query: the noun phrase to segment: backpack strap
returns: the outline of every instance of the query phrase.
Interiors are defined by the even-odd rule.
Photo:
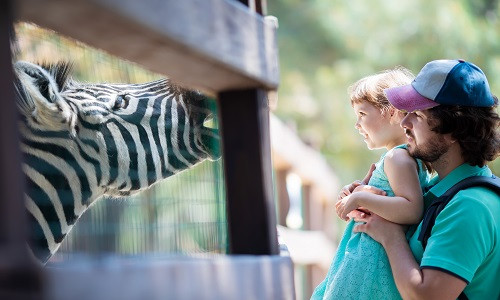
[[[459,191],[465,189],[472,187],[478,187],[480,186],[488,188],[500,195],[500,179],[494,175],[492,177],[484,176],[474,176],[466,178],[454,185],[441,196],[433,201],[423,217],[421,231],[417,239],[421,242],[424,249],[426,248],[427,242],[431,234],[432,228],[438,215]],[[463,290],[458,299],[461,300],[466,300],[468,299]]]
[[[478,187],[480,186],[488,188],[494,191],[498,194],[500,194],[500,179],[494,175],[492,177],[484,176],[474,176],[466,178],[456,184],[449,189],[441,196],[433,201],[427,210],[422,221],[422,227],[418,239],[422,244],[423,248],[425,249],[437,216],[451,200],[458,191],[472,187]]]

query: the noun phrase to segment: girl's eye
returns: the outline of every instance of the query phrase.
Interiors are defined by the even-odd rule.
[[[113,109],[117,110],[119,109],[123,109],[127,107],[128,105],[128,96],[126,95],[117,95],[113,108]]]

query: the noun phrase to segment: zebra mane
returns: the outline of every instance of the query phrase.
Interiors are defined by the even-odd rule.
[[[73,63],[66,61],[58,61],[60,62],[52,63],[44,63],[40,64],[41,67],[45,69],[52,75],[55,80],[55,81],[59,88],[59,91],[61,91],[65,88],[66,84],[70,78],[70,73],[72,72],[73,68]]]
[[[69,80],[69,74],[72,67],[71,63],[65,62],[34,64],[27,62],[19,61],[14,64],[14,83],[17,101],[17,105],[24,120],[31,124],[38,124],[52,130],[62,130],[64,126],[69,126],[69,130],[74,137],[74,128],[76,120],[76,115],[70,107],[59,94],[62,91]]]
[[[68,80],[73,67],[73,63],[67,62],[45,63],[39,64],[38,65],[49,73],[53,78],[58,87],[58,91],[62,91],[65,87]],[[29,94],[26,84],[22,79],[19,73],[14,71],[14,83],[20,108],[25,112],[33,111],[35,104],[33,98]],[[48,86],[44,86],[39,84],[42,88],[40,92],[43,94],[47,92]]]

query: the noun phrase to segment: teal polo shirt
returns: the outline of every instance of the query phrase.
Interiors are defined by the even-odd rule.
[[[438,216],[431,232],[425,252],[418,238],[422,224],[420,223],[415,232],[409,239],[410,248],[422,269],[427,268],[438,269],[453,275],[467,282],[467,286],[464,291],[469,299],[500,299],[500,198],[495,192],[483,187],[474,187],[458,192],[455,196],[442,211]],[[436,198],[443,194],[456,183],[465,178],[472,176],[491,176],[493,172],[487,167],[480,167],[463,164],[455,169],[442,180],[436,177],[430,182],[435,184],[424,196],[426,208]]]

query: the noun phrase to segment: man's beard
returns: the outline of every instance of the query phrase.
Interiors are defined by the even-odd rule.
[[[417,158],[430,163],[437,161],[442,155],[448,151],[449,146],[444,137],[440,135],[436,135],[434,139],[430,140],[423,144],[417,146],[415,142],[415,146],[408,149],[409,153],[412,157]],[[411,133],[407,132],[407,134],[415,140],[414,136]]]

